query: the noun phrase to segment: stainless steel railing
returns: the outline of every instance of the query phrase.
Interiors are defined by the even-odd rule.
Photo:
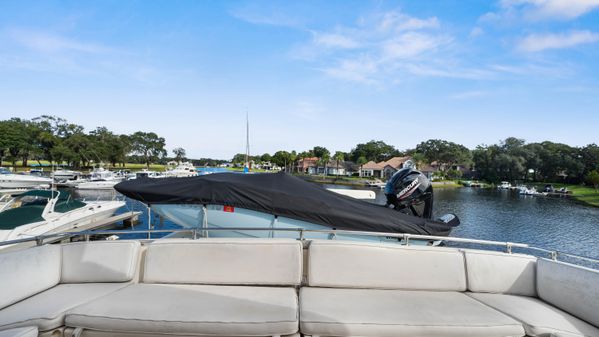
[[[46,239],[69,239],[73,237],[82,237],[88,241],[92,235],[150,234],[154,233],[158,234],[171,233],[189,233],[191,239],[196,239],[200,237],[204,237],[207,232],[226,231],[258,231],[293,232],[297,233],[297,239],[302,240],[306,240],[306,234],[312,233],[317,234],[328,234],[329,239],[334,239],[339,235],[363,236],[385,238],[391,238],[401,240],[403,245],[410,245],[410,241],[414,240],[435,241],[440,241],[481,245],[487,246],[504,247],[507,253],[512,253],[513,248],[525,249],[538,252],[543,254],[547,254],[549,258],[556,260],[561,257],[566,257],[582,261],[599,264],[599,259],[553,250],[536,247],[529,244],[499,241],[453,237],[436,236],[401,233],[372,232],[364,231],[336,230],[332,229],[328,230],[321,230],[298,228],[247,227],[206,228],[203,227],[199,228],[171,229],[116,230],[103,230],[71,232],[56,233],[0,242],[0,247],[5,246],[35,241],[36,245],[42,245]]]

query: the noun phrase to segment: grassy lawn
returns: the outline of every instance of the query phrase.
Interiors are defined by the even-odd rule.
[[[130,163],[126,163],[124,167],[119,164],[115,167],[104,165],[105,169],[118,170],[125,170],[138,171],[146,168],[145,164]],[[39,163],[36,161],[29,161],[28,164],[30,166],[22,166],[22,161],[17,161],[17,165],[16,170],[18,172],[28,171],[31,169],[37,169],[41,167],[31,165],[36,165]],[[157,171],[166,171],[166,165],[156,164],[150,164],[150,170]],[[41,168],[45,171],[51,171],[52,169],[49,162],[45,161],[41,161],[42,166]],[[12,168],[12,162],[3,161],[2,166],[8,168]],[[81,169],[81,171],[85,171],[90,168],[84,168],[86,169]]]
[[[557,189],[565,187],[572,192],[572,197],[577,200],[592,206],[599,207],[599,191],[591,187],[578,185],[573,185],[556,183],[552,183],[553,187]],[[542,189],[547,183],[540,183],[536,185],[537,189]]]
[[[445,180],[441,181],[434,181],[432,182],[432,186],[435,188],[454,188],[463,187],[459,182],[459,181],[448,180]]]

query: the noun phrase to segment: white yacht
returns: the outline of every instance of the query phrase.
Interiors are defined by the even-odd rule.
[[[15,174],[8,170],[4,168],[0,168],[0,189],[28,188],[49,187],[52,182],[52,179],[38,176],[34,175],[22,174]]]
[[[497,187],[500,189],[510,189],[512,187],[511,183],[510,183],[506,181],[502,181]]]
[[[102,190],[112,190],[116,184],[123,180],[125,177],[120,177],[114,174],[114,172],[105,169],[101,167],[99,168],[95,168],[91,173],[89,181],[83,182],[76,185],[76,189]]]
[[[31,190],[19,194],[4,204],[0,209],[0,241],[12,240],[50,233],[72,230],[88,223],[110,217],[121,207],[125,205],[124,201],[106,201],[84,202],[73,199],[67,191],[45,190]]]
[[[153,171],[146,169],[142,170],[134,173],[128,180],[132,179],[147,178],[164,178],[165,174],[162,172]]]
[[[184,162],[182,163],[178,163],[178,165],[171,169],[166,171],[165,174],[166,177],[188,177],[195,176],[199,175],[195,167],[189,162]]]
[[[61,170],[57,170],[52,173],[52,176],[56,182],[62,182],[70,180],[76,180],[81,176],[81,172],[77,171],[62,169]]]

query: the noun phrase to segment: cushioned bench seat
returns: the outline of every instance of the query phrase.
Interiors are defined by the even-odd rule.
[[[267,336],[292,334],[298,331],[297,295],[294,288],[276,287],[227,286],[161,284],[136,284],[79,307],[68,313],[66,320],[68,326],[95,330],[119,332],[164,333],[173,334],[251,336]]]
[[[381,337],[412,336],[454,336],[458,337],[473,336],[481,337],[488,336],[524,336],[524,330],[519,322],[459,292],[412,291],[394,290],[316,288],[302,288],[300,294],[300,313],[301,319],[300,330],[305,334],[323,336],[377,336]]]
[[[85,331],[148,334],[242,336],[274,336],[296,334],[299,329],[299,311],[296,287],[301,284],[302,244],[296,240],[282,239],[165,239],[151,243],[147,247],[141,283],[132,285],[116,292],[78,307],[67,313],[66,324],[70,327],[82,329],[87,336]]]
[[[57,328],[64,325],[65,312],[77,306],[115,291],[128,285],[124,283],[91,283],[89,284],[61,284],[45,291],[16,303],[0,311],[0,329],[5,329],[33,325],[37,326],[40,331],[45,331]]]
[[[19,251],[10,252],[0,255],[0,270],[7,271],[2,277],[3,285],[0,289],[0,330],[26,326],[36,326],[40,332],[48,332],[63,326],[66,312],[75,307],[125,287],[133,282],[140,255],[140,243],[131,241],[104,241],[41,246]]]
[[[36,327],[32,326],[27,326],[29,327],[24,327],[5,330],[0,331],[0,337],[37,337],[38,335],[38,330]]]
[[[480,293],[468,293],[468,295],[486,305],[510,316],[522,323],[527,336],[571,336],[586,337],[588,336],[599,337],[599,329],[551,305],[544,302],[537,298],[515,295]]]

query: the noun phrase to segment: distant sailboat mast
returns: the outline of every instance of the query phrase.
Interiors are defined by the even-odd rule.
[[[249,172],[250,166],[250,161],[249,163],[250,155],[249,135],[249,116],[247,110],[246,111],[246,144],[245,163],[244,172]]]

